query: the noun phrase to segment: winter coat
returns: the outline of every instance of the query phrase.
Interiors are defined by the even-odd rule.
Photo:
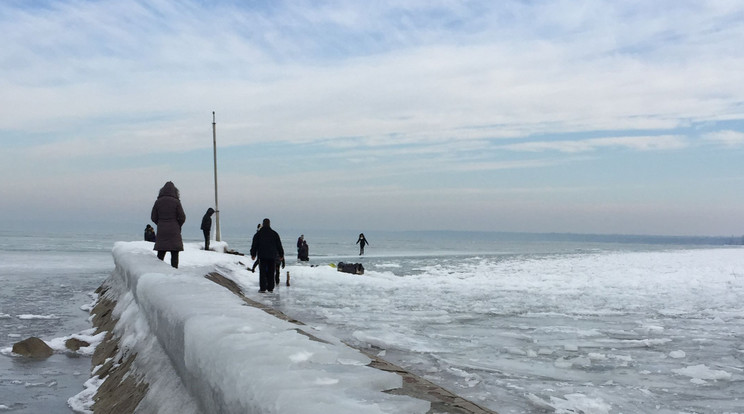
[[[169,181],[161,189],[158,197],[153,206],[151,214],[151,219],[157,226],[157,238],[154,246],[154,250],[161,251],[184,251],[181,233],[181,228],[185,221],[186,217],[179,198],[179,192],[173,183]]]
[[[369,244],[365,237],[360,235],[359,239],[357,240],[356,244],[360,244],[360,247],[363,248],[364,248],[365,244],[368,245],[370,245]]]
[[[258,259],[273,260],[278,257],[284,257],[284,251],[279,234],[268,226],[262,226],[261,229],[256,232],[253,238],[250,253],[251,257],[258,257]]]
[[[304,261],[309,261],[309,247],[307,243],[303,241],[302,245],[300,248],[298,256],[299,260]]]
[[[209,232],[211,229],[212,221],[211,216],[215,211],[214,209],[210,208],[209,208],[203,217],[201,225],[201,230]]]

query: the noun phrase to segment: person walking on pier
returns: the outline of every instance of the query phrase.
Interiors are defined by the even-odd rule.
[[[178,268],[179,260],[179,252],[184,250],[181,232],[182,225],[185,223],[186,217],[180,201],[180,193],[173,182],[169,181],[160,189],[158,197],[153,206],[151,214],[151,221],[156,224],[157,228],[156,241],[153,249],[157,251],[157,259],[164,260],[166,252],[170,252],[172,267]]]
[[[251,259],[254,260],[258,257],[259,263],[259,279],[260,293],[273,292],[275,282],[276,260],[284,261],[284,251],[279,234],[270,227],[270,220],[265,218],[260,229],[254,234],[250,251]]]
[[[209,250],[210,238],[210,234],[212,222],[211,216],[215,211],[212,207],[208,208],[208,209],[203,217],[201,225],[201,229],[203,233],[205,241],[205,251]]]

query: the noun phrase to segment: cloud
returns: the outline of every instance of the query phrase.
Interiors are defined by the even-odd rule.
[[[216,111],[221,176],[234,188],[246,189],[247,194],[269,186],[273,200],[288,199],[287,212],[306,195],[323,211],[333,202],[383,211],[379,218],[393,217],[397,200],[415,207],[417,196],[449,213],[494,194],[508,185],[536,189],[592,186],[614,188],[623,178],[600,166],[618,162],[618,152],[641,152],[648,183],[663,174],[652,160],[665,151],[683,151],[689,160],[698,160],[692,150],[702,143],[731,147],[742,145],[744,67],[744,3],[713,1],[679,3],[675,1],[633,2],[553,0],[548,2],[432,0],[361,2],[332,1],[250,2],[62,0],[53,2],[0,1],[0,27],[6,38],[0,53],[0,174],[22,177],[13,186],[74,195],[87,194],[83,178],[90,174],[104,201],[117,200],[118,192],[97,179],[101,176],[134,193],[128,175],[144,184],[151,169],[154,181],[177,180],[184,194],[204,193],[205,171],[188,173],[196,168],[211,167],[211,111]],[[689,183],[688,171],[666,156],[663,172],[679,171],[675,178]],[[723,162],[710,169],[702,158],[698,163],[708,179],[725,178]],[[475,195],[462,202],[446,194],[460,195],[464,182]],[[342,194],[330,200],[316,189]],[[344,189],[358,189],[352,197]]]
[[[613,137],[588,139],[582,140],[564,140],[528,142],[501,146],[501,148],[513,151],[538,152],[549,151],[555,151],[567,153],[571,153],[590,152],[605,148],[614,148],[629,149],[639,151],[664,150],[674,150],[686,148],[688,145],[687,141],[684,137],[671,135],[653,136]]]
[[[719,131],[705,134],[703,138],[708,141],[716,143],[722,145],[726,147],[737,147],[744,146],[744,132],[731,130],[727,130],[723,131]]]
[[[432,137],[449,136],[450,140],[477,133],[482,137],[523,136],[545,132],[674,128],[689,120],[742,115],[736,104],[744,93],[744,75],[733,69],[742,66],[741,52],[710,56],[710,48],[732,48],[742,37],[740,29],[712,25],[726,16],[712,5],[670,8],[676,21],[649,13],[659,6],[644,6],[632,11],[621,5],[602,3],[569,7],[561,1],[534,8],[515,1],[497,5],[485,3],[415,2],[402,6],[391,3],[352,7],[344,3],[280,3],[256,9],[223,4],[206,11],[196,2],[119,5],[115,2],[75,2],[57,3],[53,10],[10,10],[4,24],[13,34],[13,48],[1,53],[6,62],[21,62],[3,71],[6,114],[0,114],[0,128],[47,129],[71,119],[92,116],[106,118],[125,114],[132,120],[166,108],[181,117],[191,117],[206,109],[217,109],[222,125],[235,124],[237,134],[225,138],[237,144],[268,140],[297,142],[353,136],[378,137],[390,135],[427,142]],[[688,59],[701,54],[712,59]]]

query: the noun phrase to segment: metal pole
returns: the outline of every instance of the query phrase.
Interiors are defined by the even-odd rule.
[[[220,214],[218,204],[218,192],[217,169],[217,160],[216,137],[216,128],[215,113],[213,110],[213,137],[214,159],[214,173],[215,195],[215,204],[216,224],[216,228],[215,241],[221,241],[220,221],[219,216]]]

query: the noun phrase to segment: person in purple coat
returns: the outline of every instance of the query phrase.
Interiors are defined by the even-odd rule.
[[[178,269],[179,256],[179,252],[184,250],[181,232],[181,227],[185,223],[186,217],[180,201],[180,194],[173,182],[169,181],[160,189],[158,197],[153,206],[151,214],[151,221],[156,224],[157,228],[156,241],[153,249],[157,251],[157,259],[164,260],[166,252],[170,252],[171,256],[171,266]]]

